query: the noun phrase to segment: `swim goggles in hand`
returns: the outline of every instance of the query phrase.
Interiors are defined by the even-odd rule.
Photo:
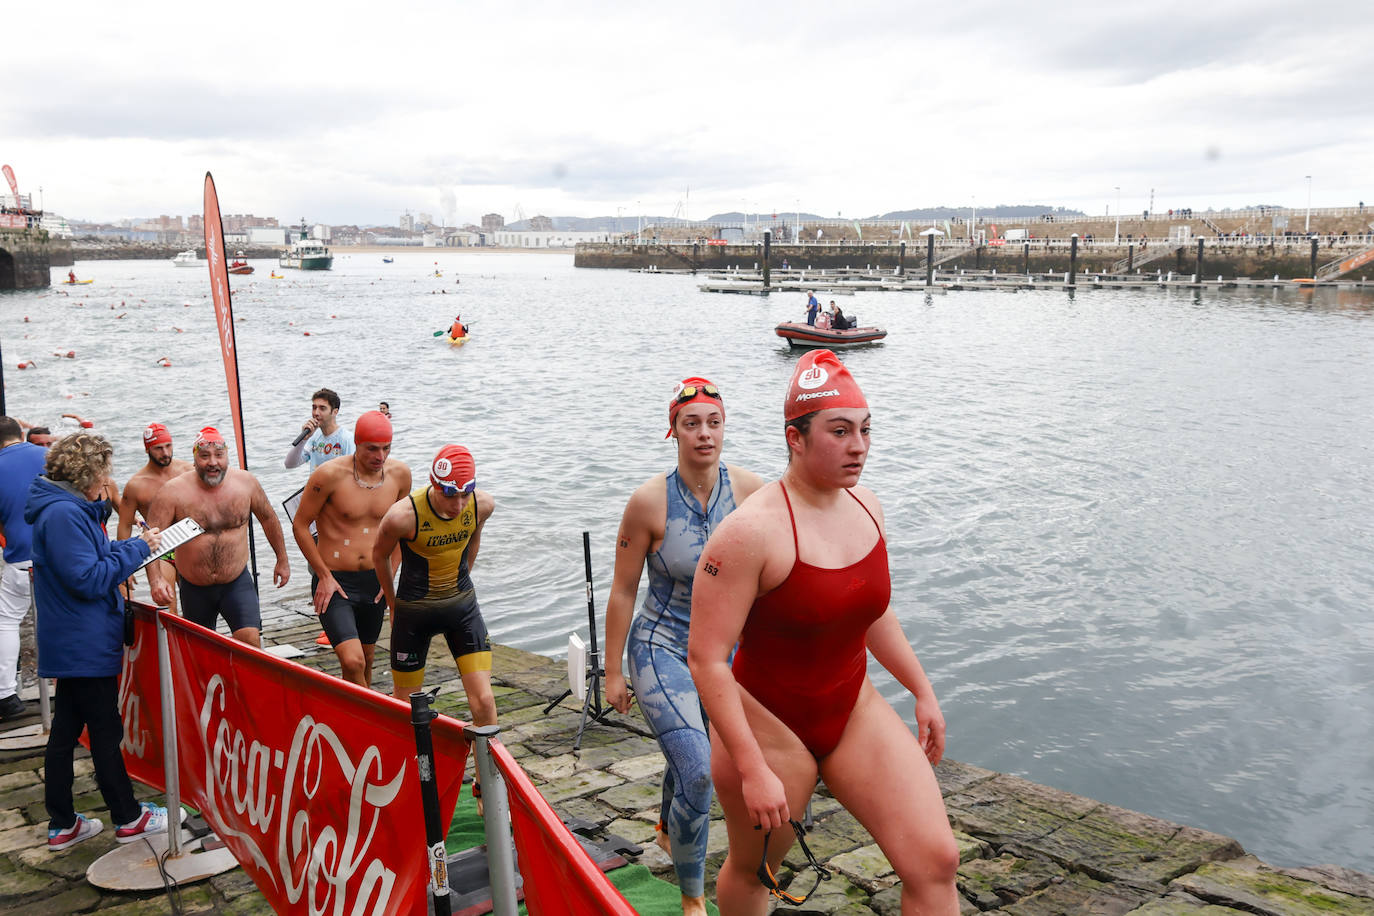
[[[686,386],[679,390],[674,399],[674,404],[683,404],[700,394],[716,399],[721,401],[721,396],[716,386],[710,384]]]
[[[762,861],[756,873],[761,882],[771,895],[787,905],[798,906],[805,902],[815,891],[821,882],[831,880],[832,872],[818,861],[804,840],[806,829],[797,821],[790,819],[789,823],[794,831],[798,843],[802,852],[806,857],[808,866],[815,871],[816,881],[807,893],[799,897],[791,894],[781,888],[768,863],[768,844],[771,830],[764,837]]]

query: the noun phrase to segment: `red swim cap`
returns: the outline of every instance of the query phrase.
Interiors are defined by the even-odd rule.
[[[223,448],[227,448],[226,442],[219,431],[210,425],[201,429],[193,445],[193,449],[198,450],[204,447],[209,447],[218,446]]]
[[[392,425],[386,416],[376,409],[365,412],[358,417],[355,426],[354,440],[355,444],[361,444],[366,442],[377,443],[392,443],[393,433]]]
[[[143,438],[145,449],[151,448],[153,446],[172,442],[172,438],[166,426],[160,423],[154,422],[148,425],[143,432]]]
[[[433,461],[430,473],[431,483],[442,491],[455,490],[472,493],[475,489],[475,462],[469,450],[460,445],[448,444],[441,448]]]
[[[867,407],[867,402],[856,381],[836,355],[828,349],[811,350],[799,360],[790,382],[784,405],[785,421],[789,421],[821,409]]]
[[[670,428],[665,438],[671,437],[674,427],[676,415],[684,406],[694,403],[706,403],[716,405],[721,412],[722,420],[724,419],[723,401],[717,388],[707,379],[700,377],[689,377],[677,384],[673,397],[670,401],[668,413]]]

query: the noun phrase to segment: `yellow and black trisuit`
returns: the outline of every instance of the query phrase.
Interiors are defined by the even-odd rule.
[[[490,641],[471,581],[467,561],[467,549],[476,530],[477,499],[475,493],[458,516],[449,520],[438,515],[430,500],[430,485],[414,490],[409,497],[415,512],[416,526],[412,537],[398,540],[402,555],[395,614],[392,623],[391,665],[395,685],[405,689],[418,688],[423,682],[425,662],[433,635],[443,634],[461,674],[492,669]]]

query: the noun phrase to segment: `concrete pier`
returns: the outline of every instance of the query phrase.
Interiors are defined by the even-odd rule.
[[[1374,877],[1331,864],[1296,869],[1274,868],[1247,854],[1235,839],[1164,821],[968,764],[945,761],[937,771],[962,854],[958,880],[962,913],[992,912],[1032,916],[1079,913],[1155,916],[1330,916],[1334,914],[1374,914]],[[555,808],[644,845],[638,861],[672,883],[671,861],[653,842],[663,759],[639,711],[588,727],[579,754],[571,751],[581,711],[570,699],[545,716],[544,706],[567,686],[564,662],[499,645],[494,652],[494,682],[503,740]],[[0,910],[42,914],[86,913],[135,914],[167,912],[163,893],[118,894],[93,888],[84,878],[86,866],[114,846],[112,830],[57,855],[46,851],[40,751],[0,751]],[[796,913],[898,916],[900,892],[888,863],[862,827],[821,788],[813,799],[811,847],[835,874]],[[182,913],[269,913],[265,901],[241,869],[180,890]],[[289,609],[264,608],[264,646],[291,645],[302,652],[301,663],[338,675],[338,663],[331,649],[316,646],[317,620]],[[428,660],[427,685],[442,685],[436,709],[464,719],[467,712],[456,668],[438,640]],[[85,752],[77,760],[77,809],[104,814]],[[715,875],[726,851],[726,834],[716,805],[707,866],[707,897],[713,900]],[[804,862],[794,849],[780,878],[785,885]],[[375,687],[390,691],[389,674],[380,674]],[[141,799],[154,794],[138,786]]]

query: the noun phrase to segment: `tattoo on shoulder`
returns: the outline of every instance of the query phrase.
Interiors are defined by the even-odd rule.
[[[619,540],[619,547],[623,549],[629,547],[629,542],[628,538],[622,537]]]
[[[713,576],[717,576],[721,563],[719,559],[708,555],[705,558],[703,566],[705,572]]]

